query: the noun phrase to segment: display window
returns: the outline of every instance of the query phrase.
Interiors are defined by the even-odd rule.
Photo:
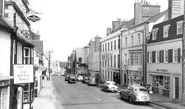
[[[7,99],[8,93],[7,94],[8,88],[3,88],[1,89],[0,90],[0,109],[8,109],[7,105],[8,103],[8,97]]]
[[[30,96],[29,91],[29,84],[26,84],[23,88],[23,102],[29,102],[30,99],[28,98],[30,97],[29,94]]]
[[[164,76],[164,89],[165,89],[169,90],[170,88],[170,77],[168,76]]]

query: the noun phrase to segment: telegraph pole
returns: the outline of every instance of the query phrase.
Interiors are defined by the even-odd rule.
[[[50,81],[51,69],[51,65],[50,67],[51,61],[51,55],[53,52],[53,50],[49,50],[47,56],[48,63],[48,67],[49,79]]]

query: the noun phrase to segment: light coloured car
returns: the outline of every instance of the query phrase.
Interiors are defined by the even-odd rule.
[[[128,86],[123,88],[120,92],[120,94],[119,94],[121,99],[124,99],[129,100],[130,103],[135,102],[143,102],[147,104],[148,104],[153,101],[152,100],[152,99],[148,91],[145,87],[141,86],[133,85],[128,85]]]
[[[111,81],[104,81],[106,82],[101,85],[101,90],[104,91],[109,92],[107,91],[115,92],[115,94],[118,90],[118,86],[116,86],[115,82]]]
[[[96,78],[94,77],[89,77],[89,80],[88,85],[96,85]]]
[[[82,75],[78,75],[77,77],[77,81],[82,81],[83,77]]]

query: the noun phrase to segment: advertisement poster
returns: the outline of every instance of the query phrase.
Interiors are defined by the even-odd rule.
[[[25,83],[32,83],[33,81],[33,65],[14,65],[14,84]]]

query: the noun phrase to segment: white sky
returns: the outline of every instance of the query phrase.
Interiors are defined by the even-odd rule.
[[[67,61],[67,58],[75,48],[80,47],[86,46],[92,37],[96,36],[97,34],[101,37],[105,37],[106,33],[106,28],[112,26],[112,21],[117,20],[117,18],[125,19],[129,20],[134,17],[134,4],[136,0],[28,0],[30,4],[30,8],[42,14],[38,15],[42,19],[39,21],[31,24],[32,29],[36,32],[39,31],[41,38],[44,42],[44,50],[54,50],[53,59],[58,59],[61,61]],[[168,0],[146,0],[151,2],[149,4],[156,4],[161,5],[161,11],[167,10],[168,6]],[[140,1],[142,0],[137,0]]]

